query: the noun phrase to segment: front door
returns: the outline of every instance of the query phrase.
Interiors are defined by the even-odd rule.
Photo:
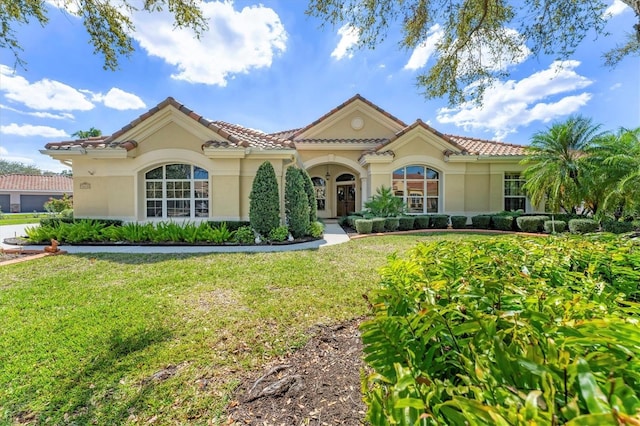
[[[346,216],[351,213],[355,211],[356,190],[354,184],[349,184],[345,185],[337,185],[337,217]]]

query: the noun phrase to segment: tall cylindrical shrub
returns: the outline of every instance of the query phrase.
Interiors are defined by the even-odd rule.
[[[304,182],[304,186],[309,206],[309,219],[311,225],[317,221],[317,204],[315,192],[313,183],[307,171],[301,168],[301,172]]]
[[[307,194],[305,190],[304,178],[301,170],[293,167],[289,167],[286,172],[285,177],[285,210],[286,218],[289,230],[294,238],[300,238],[308,235],[310,224],[309,206]]]
[[[266,237],[269,235],[270,231],[280,225],[280,201],[278,189],[278,184],[274,169],[270,162],[266,161],[258,168],[254,179],[250,196],[250,205],[249,214],[251,227],[260,234]]]

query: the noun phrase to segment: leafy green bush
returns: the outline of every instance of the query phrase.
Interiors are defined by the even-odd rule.
[[[308,235],[310,226],[309,217],[309,204],[307,195],[305,191],[304,180],[301,169],[290,167],[286,169],[285,180],[285,211],[286,221],[290,232],[294,238],[301,238]]]
[[[338,224],[343,227],[346,226],[351,226],[350,224],[349,217],[347,216],[342,216],[338,218]]]
[[[73,217],[60,217],[56,218],[40,218],[40,225],[43,226],[57,227],[62,223],[73,223],[82,220],[87,220],[79,218],[74,219]],[[92,221],[101,223],[105,226],[122,226],[123,222],[122,220],[114,219],[91,219]]]
[[[250,226],[241,226],[235,231],[234,240],[238,243],[245,245],[253,244],[255,241],[255,236],[253,231]]]
[[[318,221],[317,214],[317,204],[314,186],[310,176],[306,170],[301,169],[301,173],[303,178],[304,187],[309,207],[309,223],[312,224]]]
[[[251,227],[263,236],[269,235],[270,231],[280,225],[280,202],[278,188],[278,184],[274,169],[270,162],[266,161],[258,168],[254,179],[250,196],[250,207],[249,212]]]
[[[49,226],[44,226],[29,226],[24,229],[27,239],[32,243],[48,243],[51,239],[55,239],[54,228]]]
[[[44,203],[44,207],[47,212],[54,212],[59,213],[65,210],[73,209],[73,198],[67,194],[63,194],[63,198],[51,198],[46,202]]]
[[[477,215],[471,217],[472,227],[476,229],[489,229],[490,227],[491,220],[491,216],[487,215]]]
[[[415,216],[414,225],[414,229],[428,229],[429,227],[429,220],[430,216],[428,215],[421,215],[419,216]]]
[[[431,214],[429,222],[430,228],[435,229],[444,229],[448,228],[449,221],[449,217],[448,215],[438,214]]]
[[[634,226],[633,222],[608,219],[602,221],[602,227],[603,231],[612,233],[619,234],[630,232],[634,230]]]
[[[309,235],[314,238],[318,238],[322,237],[324,230],[324,226],[322,222],[316,221],[310,224],[310,228]]]
[[[368,234],[372,232],[373,221],[370,219],[358,219],[355,221],[355,225],[356,231],[360,234]]]
[[[289,233],[287,226],[283,225],[277,227],[272,229],[269,234],[269,240],[273,242],[282,242],[288,239]]]
[[[373,370],[363,386],[368,407],[367,420],[373,425],[489,425],[562,424],[581,425],[632,424],[640,409],[640,349],[637,321],[640,311],[638,290],[640,257],[639,245],[630,240],[526,239],[514,238],[508,239],[445,241],[419,245],[404,259],[393,256],[382,270],[381,287],[369,298],[373,307],[373,319],[365,321],[361,327],[366,362]]]
[[[563,221],[558,220],[554,221],[552,220],[548,220],[544,222],[544,232],[549,234],[554,233],[564,233],[567,228],[567,223]]]
[[[218,227],[225,223],[227,228],[231,231],[237,231],[239,228],[244,227],[250,227],[250,222],[248,221],[207,221],[208,225],[213,229]]]
[[[211,240],[217,244],[221,244],[232,241],[237,231],[232,231],[226,227],[226,223],[223,222],[220,226],[212,229],[211,232]]]
[[[74,216],[73,209],[65,209],[59,214],[62,216],[60,217],[73,219]]]
[[[132,243],[137,243],[148,242],[152,241],[153,236],[155,232],[155,229],[152,223],[141,224],[139,223],[127,223],[122,226],[121,232],[123,240]]]
[[[568,226],[570,232],[576,234],[580,234],[596,232],[598,229],[599,225],[597,221],[590,219],[570,219]]]
[[[399,225],[398,230],[403,231],[413,230],[414,228],[415,217],[411,216],[402,216],[400,217],[399,218]]]
[[[385,225],[386,219],[384,218],[373,218],[372,220],[371,218],[372,224],[372,232],[375,233],[383,233],[385,230]]]
[[[537,233],[544,231],[544,222],[551,219],[547,216],[521,216],[516,219],[516,221],[519,229],[524,232]]]
[[[395,217],[401,215],[405,210],[405,206],[402,199],[394,195],[393,190],[389,187],[382,186],[376,189],[376,194],[372,196],[370,200],[365,203],[365,206],[374,217]]]
[[[511,231],[513,227],[514,217],[506,215],[495,215],[491,217],[491,222],[494,229],[499,230],[507,231]]]
[[[462,216],[454,215],[455,216],[451,216],[451,224],[453,229],[462,229],[466,228],[467,218],[466,216]]]
[[[397,217],[386,217],[385,220],[385,230],[391,232],[395,231],[398,229],[399,225],[399,218]]]

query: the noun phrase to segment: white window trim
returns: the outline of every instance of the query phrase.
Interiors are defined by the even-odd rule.
[[[197,220],[205,220],[209,218],[211,213],[211,195],[209,189],[209,179],[210,175],[209,171],[199,166],[187,163],[168,163],[162,165],[154,166],[143,173],[144,181],[144,190],[145,200],[144,204],[145,220],[151,221],[158,220],[170,220],[174,221]],[[191,166],[191,179],[167,179],[166,174],[166,167],[175,164],[185,164]],[[189,198],[169,198],[167,195],[167,182],[188,182],[190,187],[189,192]],[[189,201],[189,216],[168,216],[168,201]],[[161,182],[162,198],[149,198],[147,192],[147,182]],[[161,206],[162,216],[149,216],[147,202],[150,201],[161,201]],[[208,194],[208,198],[196,197],[195,192],[195,182],[205,182]],[[207,212],[205,216],[196,216],[196,202],[207,201]],[[162,169],[162,179],[146,179],[147,173],[161,167]],[[207,179],[200,179],[195,177],[195,168],[199,168],[207,171]]]
[[[426,172],[422,180],[423,186],[422,190],[424,195],[420,197],[422,200],[422,205],[423,207],[422,212],[407,212],[408,215],[438,214],[442,212],[443,201],[442,197],[443,193],[442,188],[442,172],[426,164],[416,164],[412,163],[394,169],[391,173],[392,188],[393,186],[394,177],[393,176],[395,171],[401,169],[403,170],[403,177],[404,189],[402,199],[405,205],[408,207],[411,198],[416,198],[416,195],[411,195],[409,190],[407,188],[407,173],[406,169],[414,166],[423,167],[426,169],[430,169],[438,174],[438,179],[428,179]],[[438,195],[436,196],[428,196],[428,181],[437,181]],[[436,212],[428,212],[428,201],[431,199],[436,199],[438,208]],[[417,179],[410,179],[413,181],[417,181]]]

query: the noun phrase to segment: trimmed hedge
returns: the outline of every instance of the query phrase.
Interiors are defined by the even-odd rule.
[[[544,222],[544,232],[547,233],[553,233],[555,229],[555,233],[560,233],[565,232],[565,231],[567,227],[567,223],[561,220],[548,220]]]
[[[439,214],[432,214],[434,215],[430,215],[429,226],[433,229],[446,229],[448,228],[449,220],[449,215]]]
[[[597,231],[599,225],[597,221],[590,219],[573,219],[569,221],[569,228],[570,232],[576,234],[580,234],[589,233]]]
[[[361,234],[368,234],[372,232],[373,221],[370,219],[358,219],[356,220],[355,221],[355,227],[357,232]]]
[[[544,222],[551,219],[547,216],[521,216],[516,219],[518,227],[521,231],[526,232],[538,233],[544,231]]]
[[[415,216],[414,223],[414,229],[428,229],[430,220],[429,221],[429,216],[425,215],[420,215],[422,216]]]
[[[386,222],[385,218],[373,218],[372,220],[371,218],[372,224],[372,232],[375,233],[383,233],[385,230],[385,222]]]
[[[250,200],[249,215],[252,228],[263,236],[268,236],[272,230],[280,226],[280,197],[278,187],[278,183],[273,165],[269,162],[265,161],[259,167],[254,178],[251,191],[249,196]]]
[[[359,219],[363,219],[363,217],[358,215],[351,215],[347,216],[347,224],[351,227],[355,229],[355,221]]]
[[[397,230],[399,226],[399,218],[397,217],[388,217],[386,218],[385,219],[385,229],[388,231],[392,232]]]
[[[491,220],[492,228],[498,230],[507,231],[511,231],[513,228],[514,216],[498,215],[494,215],[496,216],[491,216]]]
[[[451,224],[453,229],[462,229],[466,228],[467,218],[467,216],[451,216]]]
[[[403,217],[399,217],[399,225],[398,229],[401,231],[405,231],[412,230],[414,227],[415,217],[411,216],[401,216]]]
[[[492,216],[486,215],[477,215],[471,217],[471,220],[473,228],[480,229],[490,229],[491,217]]]
[[[634,231],[634,226],[633,222],[623,221],[618,221],[610,219],[608,220],[603,220],[602,225],[603,231],[612,233],[617,234],[625,233]]]

